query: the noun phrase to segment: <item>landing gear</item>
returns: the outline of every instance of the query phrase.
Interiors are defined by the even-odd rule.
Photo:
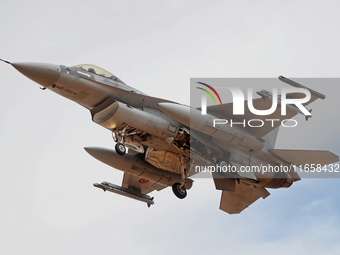
[[[179,199],[183,199],[187,196],[187,192],[185,186],[189,178],[192,165],[190,165],[190,162],[188,158],[184,156],[180,155],[181,169],[181,183],[174,183],[172,187],[172,189],[174,193]]]
[[[172,189],[174,193],[179,199],[183,199],[187,196],[187,192],[185,188],[186,187],[182,187],[181,183],[174,183],[172,187]]]
[[[117,154],[121,155],[125,155],[126,151],[126,148],[123,143],[118,143],[115,145],[115,149],[117,153]]]
[[[122,141],[118,142],[118,137],[113,130],[112,134],[113,138],[116,143],[115,148],[115,149],[117,153],[117,154],[121,155],[125,155],[126,153],[126,148],[124,144],[125,138],[125,127],[121,132],[120,137],[121,135],[121,140]]]
[[[218,167],[223,168],[229,167],[227,166],[230,165],[226,159],[218,159],[216,162],[216,166],[220,166]]]
[[[239,176],[237,172],[233,171],[233,169],[231,163],[225,158],[221,158],[216,160],[215,167],[218,170],[212,173],[214,178],[238,178]]]

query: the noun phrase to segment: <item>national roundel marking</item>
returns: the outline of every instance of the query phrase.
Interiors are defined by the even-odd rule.
[[[144,184],[144,183],[148,183],[150,181],[148,180],[143,178],[139,180],[139,183]]]

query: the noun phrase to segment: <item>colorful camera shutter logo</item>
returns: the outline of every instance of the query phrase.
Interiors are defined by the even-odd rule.
[[[214,93],[217,97],[218,98],[221,105],[222,105],[222,102],[220,97],[216,90],[211,86],[207,84],[201,82],[197,82],[197,83],[205,86],[210,89],[210,90],[214,92]],[[197,88],[201,90],[202,90],[208,94],[213,100],[215,104],[216,105],[217,105],[216,101],[214,97],[211,92],[204,88],[198,87]]]

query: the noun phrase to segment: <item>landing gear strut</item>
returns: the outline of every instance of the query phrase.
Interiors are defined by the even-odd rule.
[[[118,142],[118,136],[114,133],[116,132],[112,132],[112,135],[115,142],[116,142],[115,149],[117,153],[117,154],[121,155],[125,155],[126,151],[126,148],[124,144],[125,138],[125,128],[120,132],[121,140],[122,141]]]
[[[174,183],[172,187],[172,189],[174,193],[178,198],[182,199],[186,197],[187,196],[187,192],[185,186],[186,183],[189,178],[191,168],[190,163],[190,161],[185,157],[181,155],[180,154],[181,164],[181,183]],[[186,170],[189,169],[189,171]]]

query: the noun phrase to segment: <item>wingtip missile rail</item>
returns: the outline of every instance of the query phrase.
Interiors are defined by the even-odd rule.
[[[278,76],[279,80],[287,84],[292,86],[309,90],[312,94],[318,98],[322,99],[322,100],[326,98],[327,97],[323,94],[307,87],[294,81],[287,78],[283,76]]]

